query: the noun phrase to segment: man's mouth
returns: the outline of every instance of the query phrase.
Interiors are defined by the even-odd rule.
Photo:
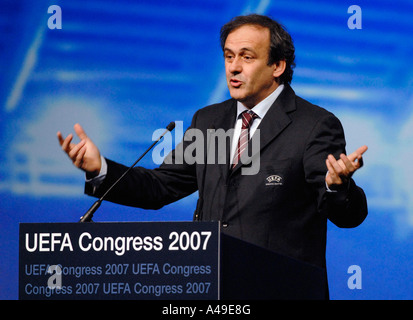
[[[231,78],[230,81],[231,86],[235,88],[239,88],[242,84],[242,81],[239,80],[235,78]]]

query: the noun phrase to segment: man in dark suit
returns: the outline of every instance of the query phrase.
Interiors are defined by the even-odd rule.
[[[221,29],[221,43],[224,54],[227,82],[232,99],[197,111],[189,128],[199,130],[207,138],[218,128],[231,133],[232,142],[225,147],[225,161],[218,161],[218,145],[205,143],[203,149],[205,158],[215,150],[215,161],[201,161],[197,163],[176,160],[194,142],[186,138],[167,157],[160,167],[153,170],[137,167],[108,194],[107,200],[136,207],[155,209],[180,199],[198,190],[199,198],[194,218],[198,220],[218,220],[222,222],[222,232],[303,261],[325,268],[326,229],[328,218],[339,227],[355,227],[363,221],[367,214],[367,203],[363,190],[357,186],[352,178],[353,173],[362,166],[362,154],[368,149],[365,145],[348,156],[345,155],[345,140],[342,125],[333,114],[298,97],[290,86],[294,64],[294,47],[290,36],[281,25],[266,16],[250,15],[235,18]],[[59,132],[58,137],[62,147],[76,166],[87,172],[86,194],[100,197],[127,168],[101,156],[97,148],[84,132],[80,125],[76,124],[74,129],[82,141],[73,145],[71,134],[65,138]],[[250,164],[243,161],[242,145],[252,144],[254,136],[259,136],[259,150],[250,156]],[[254,161],[259,161],[259,170],[252,175],[242,171],[252,166]]]

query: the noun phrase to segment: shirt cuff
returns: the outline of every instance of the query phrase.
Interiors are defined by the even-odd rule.
[[[107,174],[107,163],[104,157],[102,155],[101,158],[101,167],[100,171],[98,175],[94,177],[88,177],[88,174],[86,174],[85,181],[93,186],[93,191],[94,191],[101,185]]]
[[[326,190],[327,192],[331,192],[332,193],[337,192],[337,190],[333,190],[329,188],[327,182],[325,182]],[[325,177],[327,177],[327,176],[329,172],[328,170]]]

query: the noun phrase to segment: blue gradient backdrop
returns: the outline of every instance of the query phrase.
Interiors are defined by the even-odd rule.
[[[1,0],[0,5],[0,255],[0,299],[18,299],[18,222],[75,222],[95,200],[83,195],[84,175],[73,167],[58,145],[55,133],[60,129],[65,135],[73,131],[72,124],[79,122],[107,157],[130,165],[151,142],[153,130],[164,127],[172,120],[184,122],[184,129],[188,126],[194,112],[201,107],[228,98],[223,69],[223,61],[218,39],[220,27],[233,16],[253,12],[270,15],[285,25],[295,40],[297,66],[292,84],[297,94],[334,112],[343,122],[350,151],[365,143],[370,147],[365,157],[365,167],[354,175],[357,183],[365,189],[369,205],[369,216],[361,226],[355,229],[340,229],[329,223],[327,255],[331,299],[413,299],[412,253],[413,235],[413,165],[413,63],[412,21],[413,3],[409,0],[351,1],[205,0],[135,0],[74,0],[56,1]],[[191,220],[197,199],[195,195],[157,211],[148,211],[104,203],[95,217],[95,221],[136,221]],[[362,8],[362,30],[350,30],[346,24],[350,16],[346,9],[355,3]],[[49,30],[47,8],[54,4],[62,7],[62,29]],[[347,268],[356,264],[362,269],[362,289],[349,290]],[[140,164],[147,167],[156,167],[149,154]]]

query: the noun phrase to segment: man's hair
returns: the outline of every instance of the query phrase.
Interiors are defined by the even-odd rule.
[[[223,26],[220,33],[220,39],[222,50],[224,51],[226,39],[231,32],[245,25],[254,25],[269,29],[270,33],[270,45],[268,65],[277,64],[283,60],[286,62],[286,68],[282,75],[278,79],[278,83],[291,83],[293,73],[293,69],[295,66],[295,49],[291,36],[281,24],[266,16],[255,14],[249,14],[251,15],[239,16],[234,18]]]

